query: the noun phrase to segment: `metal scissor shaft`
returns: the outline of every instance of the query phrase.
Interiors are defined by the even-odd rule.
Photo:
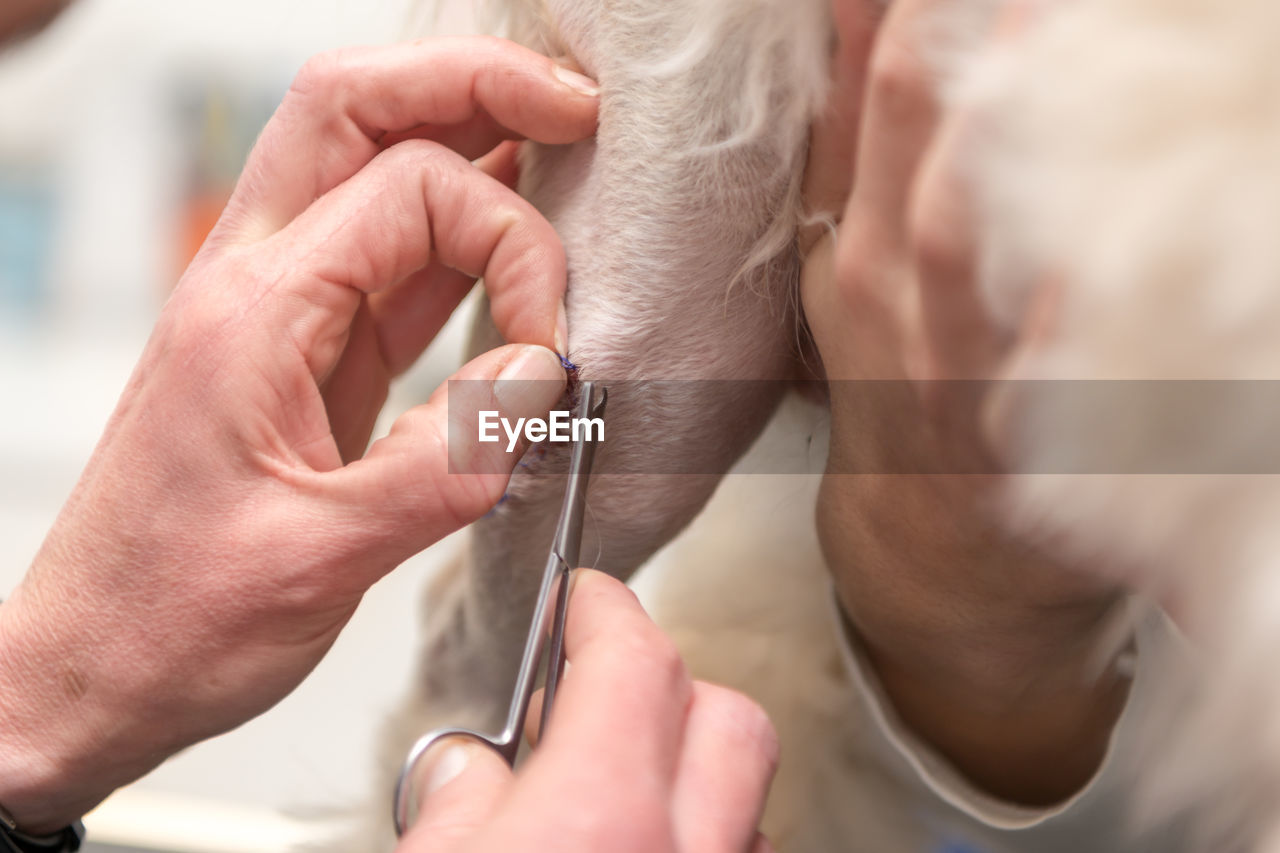
[[[407,828],[411,795],[410,777],[417,763],[431,747],[447,738],[458,737],[480,742],[497,752],[508,764],[514,765],[545,647],[549,646],[545,673],[541,731],[546,731],[554,698],[565,664],[564,633],[567,611],[570,574],[579,561],[588,482],[596,445],[584,438],[573,442],[567,484],[554,539],[544,569],[505,724],[501,733],[495,737],[464,728],[437,729],[424,735],[412,747],[402,768],[395,793],[394,817],[397,834],[401,835]],[[575,414],[577,418],[593,419],[603,416],[607,395],[604,389],[589,382],[579,384],[579,398]]]

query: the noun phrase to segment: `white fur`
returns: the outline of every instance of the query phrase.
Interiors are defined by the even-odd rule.
[[[1270,379],[1280,377],[1280,9],[1269,0],[1075,0],[1044,9],[1026,37],[1009,41],[975,70],[963,95],[979,110],[981,131],[968,152],[983,206],[984,279],[993,311],[1012,326],[1048,279],[1065,282],[1047,339],[1020,358],[1016,379]],[[1044,385],[1021,388],[1002,401],[997,427],[1012,443],[1011,462],[1018,471],[1053,472],[1082,457],[1158,472],[1198,465],[1205,475],[1027,475],[1014,478],[1008,504],[1012,522],[1026,533],[1063,543],[1083,559],[1167,598],[1205,652],[1205,682],[1171,687],[1142,769],[1145,818],[1159,821],[1190,810],[1196,815],[1197,850],[1275,850],[1280,807],[1280,484],[1274,476],[1214,476],[1272,458],[1280,412],[1256,399],[1257,386],[1215,386],[1213,396],[1189,396],[1176,406],[1150,386],[1133,385],[1122,406],[1103,394],[1067,394]]]
[[[1280,237],[1280,13],[1273,0],[1074,0],[1048,8],[1028,37],[1007,42],[966,73],[958,91],[983,117],[966,155],[979,196],[983,279],[994,315],[1015,326],[1045,279],[1067,282],[1048,341],[1019,360],[1018,377],[1063,379],[1270,378],[1280,372]],[[799,215],[798,184],[807,123],[820,101],[828,37],[824,0],[510,0],[502,7],[514,35],[552,55],[571,55],[604,86],[600,133],[595,141],[527,152],[523,189],[558,227],[570,255],[570,352],[588,378],[777,377],[787,374],[795,259],[789,248]],[[1195,807],[1202,849],[1280,851],[1280,678],[1280,573],[1276,572],[1280,486],[1270,477],[1026,474],[1013,478],[1007,504],[1011,525],[1172,601],[1203,645],[1212,677],[1205,686],[1172,685],[1143,769],[1146,820],[1158,821]],[[478,527],[469,564],[440,587],[424,669],[426,685],[388,739],[392,756],[430,722],[463,722],[463,712],[501,706],[511,670],[492,661],[515,640],[559,498],[556,480],[521,477],[500,512]],[[625,577],[691,519],[777,401],[678,397],[611,408],[610,429],[634,436],[657,412],[679,412],[668,442],[624,440],[602,470],[654,453],[711,461],[704,477],[600,478],[590,501],[598,523],[583,553],[601,552],[600,566]],[[1118,410],[1103,398],[1038,392],[1006,394],[993,417],[1015,471],[1056,471],[1107,446],[1107,463],[1159,465],[1186,451],[1170,433],[1170,409],[1155,396],[1137,395]],[[822,778],[823,743],[791,722],[837,718],[849,697],[837,682],[809,673],[805,714],[790,714],[794,683],[768,677],[764,699],[809,765],[785,764],[769,820],[800,848],[821,849],[855,825],[805,833],[804,815],[843,813],[801,778]],[[1192,452],[1210,471],[1268,454],[1280,427],[1266,408],[1221,423],[1218,440],[1193,444]],[[787,539],[797,557],[796,605],[767,599],[733,612],[812,613],[816,557]],[[698,440],[729,413],[748,416],[748,427],[724,445]],[[693,664],[710,654],[721,673],[733,669],[724,647],[686,643]],[[798,658],[821,642],[797,623],[787,653]],[[751,650],[736,649],[743,672],[737,686],[760,689]],[[700,606],[716,594],[690,575],[687,600]],[[782,559],[745,548],[742,560]],[[494,342],[482,323],[475,344]]]
[[[637,379],[704,380],[786,379],[796,370],[794,305],[799,260],[794,247],[809,123],[822,102],[830,44],[827,0],[546,0],[511,0],[498,4],[514,37],[551,55],[570,57],[602,85],[600,124],[594,139],[563,147],[525,146],[520,187],[558,229],[569,257],[569,350],[582,378],[614,382]],[[433,588],[421,683],[385,738],[385,754],[396,757],[425,729],[445,723],[491,726],[505,709],[538,578],[561,502],[563,478],[568,455],[550,448],[518,471],[501,506],[474,527],[466,564]],[[601,569],[625,578],[694,518],[729,468],[757,436],[779,401],[783,384],[672,384],[611,395],[607,415],[608,442],[597,455],[582,554]],[[480,313],[471,346],[482,350],[499,342],[486,312]],[[614,476],[609,472],[646,469],[698,473]]]

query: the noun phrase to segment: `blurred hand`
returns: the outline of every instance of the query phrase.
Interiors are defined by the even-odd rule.
[[[406,558],[485,513],[505,491],[507,474],[460,473],[502,470],[500,445],[447,444],[447,390],[397,419],[390,434],[364,451],[391,378],[412,364],[480,274],[484,276],[496,324],[510,344],[463,366],[456,378],[550,380],[504,385],[491,406],[511,418],[545,414],[563,390],[564,376],[552,347],[564,350],[565,259],[549,223],[505,184],[514,178],[513,138],[566,144],[594,133],[598,99],[591,83],[516,45],[492,39],[456,38],[318,56],[305,67],[261,137],[224,215],[165,308],[98,447],[23,583],[0,611],[0,801],[29,832],[60,827],[189,743],[232,728],[277,702],[317,664],[369,586]]]
[[[1090,674],[1117,592],[1009,537],[991,512],[1002,479],[981,429],[986,387],[970,381],[1000,377],[1014,343],[988,320],[975,280],[972,218],[954,162],[965,119],[941,110],[922,25],[946,0],[901,0],[891,6],[870,51],[866,31],[880,4],[863,0],[836,0],[843,45],[836,63],[834,107],[815,129],[807,184],[812,199],[853,175],[838,234],[814,240],[804,271],[802,302],[831,388],[831,450],[818,511],[819,534],[844,607],[900,716],[976,782],[1006,799],[1035,804],[1061,800],[1089,779],[1104,753],[1111,727],[1123,703],[1125,684],[1109,674],[1099,681]]]
[[[764,853],[772,849],[756,829],[778,756],[777,735],[763,710],[737,692],[692,681],[673,645],[648,618],[634,596],[621,582],[596,571],[577,573],[566,628],[566,649],[571,667],[559,693],[546,736],[518,775],[487,748],[461,741],[427,757],[420,767],[425,790],[418,818],[397,849],[399,853],[506,853],[520,851],[640,853]]]
[[[47,24],[69,5],[72,0],[6,0],[0,7],[0,45],[14,38],[36,32]]]

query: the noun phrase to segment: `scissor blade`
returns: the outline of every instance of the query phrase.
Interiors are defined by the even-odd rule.
[[[545,732],[550,716],[552,705],[565,664],[564,632],[567,615],[570,573],[577,565],[580,553],[585,502],[596,445],[586,437],[576,441],[572,450],[567,488],[554,542],[553,556],[558,559],[561,572],[558,580],[554,613],[551,626],[540,731]],[[579,418],[598,418],[603,416],[607,399],[606,390],[585,381],[579,388],[580,396],[575,416]]]
[[[579,557],[582,534],[586,495],[595,451],[595,442],[580,437],[572,447],[566,492],[552,547],[562,561],[572,568],[576,568]],[[588,381],[579,385],[579,398],[575,413],[575,419],[594,419],[603,417],[607,400],[607,391],[602,387]]]
[[[566,658],[564,643],[564,631],[566,622],[571,570],[566,568],[561,574],[557,586],[557,594],[550,637],[539,730],[540,735],[546,732],[559,682],[563,676]]]

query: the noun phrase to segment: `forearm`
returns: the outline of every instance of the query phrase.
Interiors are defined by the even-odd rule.
[[[60,616],[20,588],[12,599],[0,607],[0,804],[14,816],[22,830],[36,834],[55,831],[79,818],[119,786],[141,776],[166,756],[168,752],[151,753],[136,726],[142,716],[133,709],[118,708],[117,685],[101,667],[110,652],[80,643]]]
[[[863,645],[885,692],[903,723],[941,754],[978,787],[1002,799],[1031,807],[1060,803],[1086,785],[1099,768],[1127,694],[1128,681],[1111,672],[1092,680],[1086,676],[1087,655],[1073,661],[1046,662],[1038,667],[1029,656],[1015,666],[967,666],[988,642],[951,633],[937,642],[945,651],[911,656],[863,636]]]
[[[196,531],[209,528],[205,520],[169,509],[140,473],[131,480],[120,476],[120,457],[136,457],[108,438],[101,446],[13,596],[0,607],[0,802],[27,832],[53,831],[83,816],[117,788],[141,777],[179,750],[228,726],[225,713],[206,697],[222,682],[234,680],[215,641],[229,647],[244,631],[207,624],[217,605],[201,594],[200,576],[216,573],[207,555],[191,545],[181,523]]]
[[[936,490],[950,485],[887,477],[881,483],[855,478],[826,485],[823,505],[847,507],[838,518],[820,517],[824,548],[837,576],[844,610],[899,718],[969,779],[993,795],[1025,805],[1044,805],[1061,801],[1086,784],[1100,764],[1127,694],[1128,682],[1100,663],[1099,656],[1110,631],[1114,597],[1101,594],[1064,568],[1043,565],[1033,553],[1017,547],[991,548],[991,538],[1002,535],[992,524],[927,511]],[[963,506],[959,495],[949,495],[943,506]],[[1078,595],[1067,594],[1071,585],[1078,585]]]
[[[190,544],[209,523],[151,486],[156,480],[129,462],[137,458],[164,459],[136,434],[122,441],[118,416],[14,595],[0,607],[0,803],[27,833],[51,832],[79,818],[117,788],[138,779],[178,750],[225,727],[219,707],[201,708],[206,694],[231,677],[214,652],[212,638],[238,633],[206,624],[217,605],[201,594],[200,577],[217,573],[207,554]]]
[[[250,589],[245,574],[272,581],[269,571],[280,562],[270,549],[292,554],[300,575],[336,577],[346,564],[339,551],[318,562],[265,526],[219,524],[190,504],[165,503],[165,492],[149,489],[146,476],[122,477],[120,460],[144,456],[104,442],[15,594],[0,607],[0,802],[28,833],[56,830],[82,816],[117,788],[135,781],[183,748],[227,730],[265,710],[297,684],[331,644],[356,599],[336,598],[343,610],[331,620],[328,608],[304,598],[265,616],[255,608],[263,593]],[[206,497],[217,490],[214,483],[189,491]],[[234,507],[234,496],[209,503]],[[241,589],[231,578],[240,569]]]

